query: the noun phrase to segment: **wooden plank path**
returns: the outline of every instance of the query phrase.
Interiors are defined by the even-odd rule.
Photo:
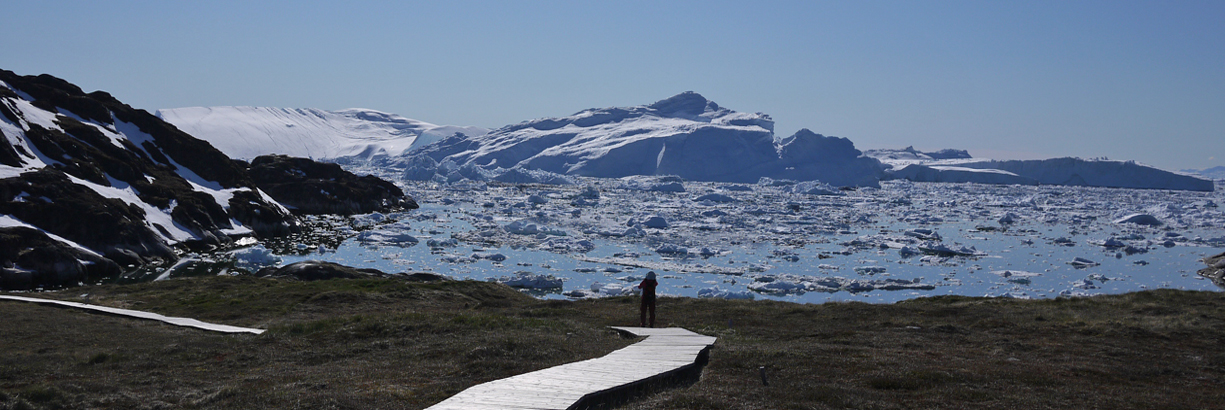
[[[429,408],[433,410],[457,409],[474,410],[499,409],[531,410],[538,409],[572,409],[582,404],[584,398],[611,393],[648,381],[686,370],[698,365],[699,360],[717,338],[698,334],[682,328],[611,327],[618,331],[646,337],[644,340],[599,358],[569,363],[545,369],[493,381],[471,387]]]
[[[0,300],[9,300],[43,304],[47,304],[89,310],[113,315],[158,321],[173,325],[195,328],[210,331],[228,333],[246,333],[259,334],[264,333],[264,329],[247,328],[203,322],[195,319],[176,317],[170,317],[154,313],[73,302],[38,298],[33,298],[16,296],[0,295]]]

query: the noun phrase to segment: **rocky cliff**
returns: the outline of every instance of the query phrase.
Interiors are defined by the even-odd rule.
[[[0,257],[0,287],[71,284],[113,274],[116,267],[126,268],[177,259],[174,247],[213,247],[230,243],[236,235],[274,236],[298,230],[298,223],[289,211],[258,189],[243,164],[143,110],[134,109],[102,91],[86,93],[73,84],[50,75],[22,76],[0,69],[0,195],[0,236],[6,237]]]

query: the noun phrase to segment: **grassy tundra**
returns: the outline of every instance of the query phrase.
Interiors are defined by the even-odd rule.
[[[150,322],[16,302],[0,301],[0,409],[53,408],[322,408],[425,408],[471,385],[576,360],[599,356],[633,342],[605,328],[610,325],[635,325],[637,300],[627,298],[575,301],[539,301],[504,286],[481,282],[413,283],[389,279],[343,279],[309,282],[243,277],[197,277],[149,283],[87,287],[35,295],[189,317],[226,324],[267,328],[263,335],[224,335]],[[720,337],[698,383],[659,391],[620,406],[631,409],[986,408],[1213,408],[1225,405],[1225,295],[1217,292],[1156,291],[1078,299],[1018,300],[953,297],[922,298],[889,305],[846,303],[803,305],[782,302],[660,298],[659,323]],[[765,368],[768,385],[763,385],[760,368]]]

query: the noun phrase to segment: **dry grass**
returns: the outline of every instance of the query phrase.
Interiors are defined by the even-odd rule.
[[[604,327],[636,322],[636,302],[628,297],[591,301],[537,301],[502,286],[483,283],[413,284],[389,280],[347,280],[296,282],[249,278],[204,277],[133,285],[108,285],[40,295],[75,300],[88,291],[91,302],[269,329],[261,336],[227,336],[147,322],[11,302],[0,302],[6,317],[0,329],[0,408],[423,408],[476,383],[603,354],[629,343]],[[660,323],[720,337],[699,383],[654,394],[622,407],[636,409],[981,408],[1212,408],[1225,399],[1218,386],[1225,382],[1225,354],[1216,349],[1225,339],[1225,296],[1219,293],[1163,290],[1105,297],[1032,301],[950,297],[921,299],[890,305],[851,303],[804,305],[766,301],[737,301],[661,298]],[[770,385],[762,386],[759,368],[766,367]]]
[[[576,321],[552,313],[548,305],[500,285],[477,282],[414,284],[390,280],[349,280],[298,282],[265,279],[208,277],[143,284],[88,288],[93,303],[142,309],[169,315],[190,316],[228,324],[264,326],[270,330],[262,335],[223,335],[149,322],[13,302],[0,302],[9,319],[0,328],[0,407],[82,408],[421,408],[439,401],[471,385],[576,360],[597,357],[630,343],[598,324]],[[87,289],[41,295],[74,299]]]
[[[1219,386],[1225,381],[1225,354],[1217,348],[1225,338],[1225,297],[1218,293],[1163,290],[1097,298],[1029,301],[952,297],[921,299],[890,305],[843,303],[807,306],[752,302],[715,302],[727,306],[721,309],[706,308],[708,301],[683,301],[671,309],[741,315],[731,326],[706,326],[703,331],[721,336],[701,382],[686,388],[667,391],[624,408],[639,409],[998,408],[1218,408],[1225,398]],[[702,330],[701,323],[725,323],[724,318],[705,315],[683,321]],[[766,367],[770,384],[763,387],[758,368]]]

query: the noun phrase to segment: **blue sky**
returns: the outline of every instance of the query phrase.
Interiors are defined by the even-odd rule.
[[[1225,1],[1061,1],[638,2],[440,1],[335,2],[19,1],[3,5],[0,67],[21,74],[51,73],[89,90],[103,89],[135,107],[148,109],[221,105],[378,109],[433,123],[498,127],[534,118],[567,115],[586,108],[646,104],[691,89],[730,109],[771,114],[781,137],[802,128],[851,139],[859,148],[969,149],[974,156],[999,158],[1096,157],[1131,159],[1168,169],[1225,166],[1225,19]]]

